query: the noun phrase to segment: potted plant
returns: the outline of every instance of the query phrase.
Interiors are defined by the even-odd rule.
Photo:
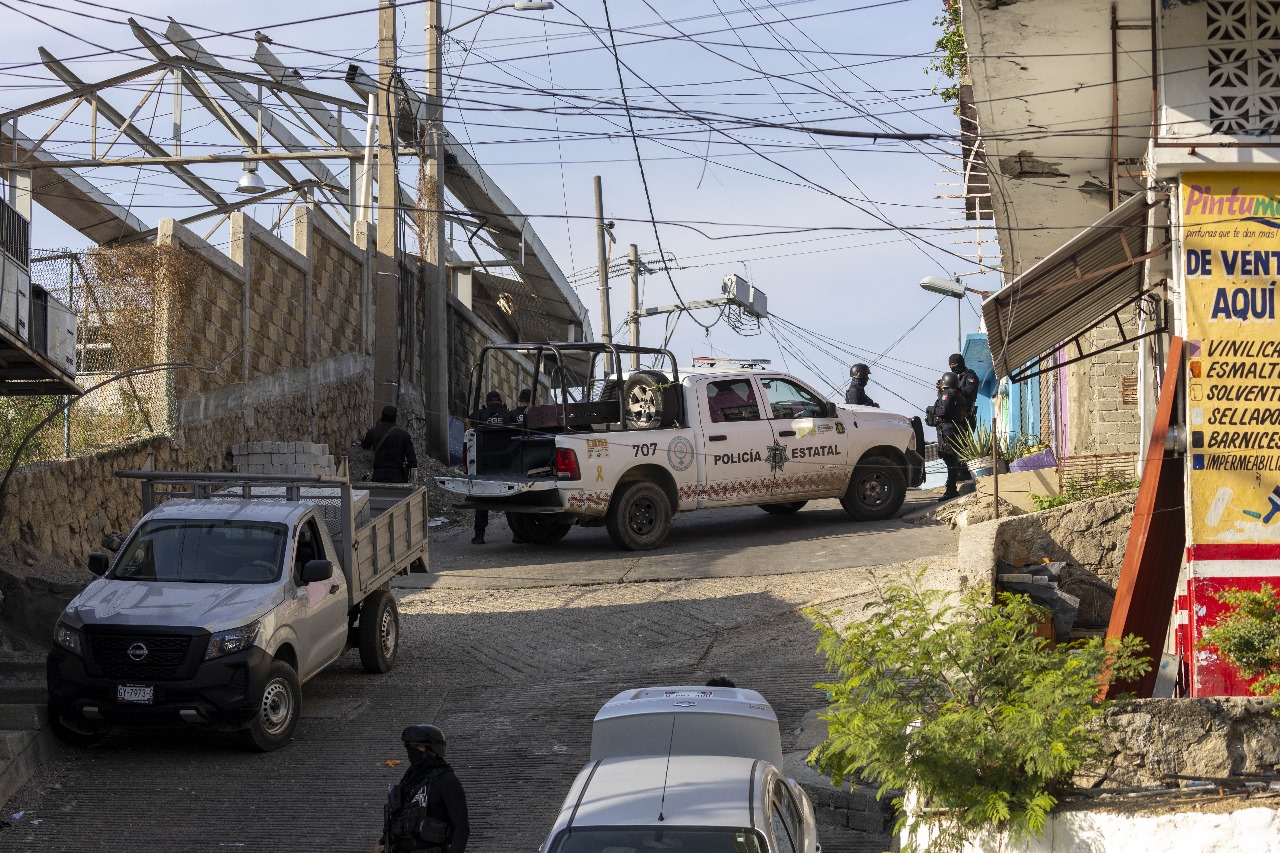
[[[961,433],[952,441],[952,449],[975,477],[991,475],[995,466],[999,467],[999,473],[1008,473],[1008,464],[1015,456],[1014,448],[1010,444],[1008,438],[992,432],[990,428],[984,425],[980,425],[971,431]]]

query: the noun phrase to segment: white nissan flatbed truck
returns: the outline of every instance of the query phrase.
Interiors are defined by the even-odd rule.
[[[924,482],[923,432],[920,420],[870,407],[836,405],[795,377],[773,370],[714,367],[680,370],[669,350],[596,343],[527,343],[490,346],[482,349],[471,400],[477,410],[485,392],[479,378],[489,375],[487,360],[500,351],[518,353],[534,363],[533,400],[522,425],[480,424],[467,431],[464,452],[465,477],[437,477],[442,488],[465,499],[463,507],[505,512],[516,536],[545,545],[562,539],[574,525],[605,525],[614,543],[627,550],[650,550],[666,540],[674,513],[753,504],[772,514],[796,513],[810,500],[835,497],[855,520],[881,520],[893,517],[904,502],[906,489]],[[663,369],[622,371],[622,360],[634,352]]]
[[[289,742],[302,712],[302,686],[354,646],[366,671],[385,674],[395,663],[399,635],[398,608],[388,586],[393,575],[427,569],[427,490],[404,485],[366,484],[355,490],[345,476],[121,471],[119,477],[141,481],[143,515],[117,554],[91,553],[87,566],[96,578],[69,603],[57,623],[47,665],[50,718],[55,735],[72,744],[91,746],[115,726],[185,724],[241,731],[249,747],[271,751]]]

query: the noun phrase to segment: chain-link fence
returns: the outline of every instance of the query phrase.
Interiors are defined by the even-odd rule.
[[[91,387],[123,371],[170,360],[170,333],[174,309],[184,288],[199,275],[199,264],[189,253],[175,246],[148,246],[41,253],[31,257],[31,281],[73,311],[77,318],[77,380],[81,387]],[[172,392],[168,373],[158,372],[114,382],[75,401],[64,415],[40,430],[22,454],[21,464],[66,458],[122,444],[141,437],[171,432],[173,420]],[[7,463],[31,428],[67,401],[60,397],[0,398],[0,452]]]

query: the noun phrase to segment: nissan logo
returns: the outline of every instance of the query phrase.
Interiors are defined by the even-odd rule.
[[[149,651],[146,645],[141,642],[136,642],[129,647],[127,651],[129,657],[135,661],[142,661],[148,655]]]

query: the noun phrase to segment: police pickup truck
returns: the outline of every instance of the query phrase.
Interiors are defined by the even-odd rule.
[[[346,477],[121,471],[117,476],[142,480],[143,515],[114,558],[98,551],[89,556],[89,571],[98,576],[70,602],[57,623],[47,666],[50,720],[55,734],[72,744],[91,745],[115,725],[185,723],[241,731],[248,745],[263,752],[289,742],[302,712],[301,687],[354,645],[367,672],[382,673],[392,669],[398,646],[398,612],[388,584],[393,576],[411,569],[425,571],[428,514],[425,489],[385,485],[353,490]]]
[[[605,525],[614,543],[626,550],[650,550],[665,541],[675,512],[754,504],[770,514],[795,513],[813,499],[838,498],[848,514],[858,520],[890,519],[903,504],[906,489],[924,482],[923,437],[921,421],[869,407],[835,405],[793,376],[765,369],[707,366],[681,372],[669,350],[597,343],[493,345],[482,349],[472,395],[476,408],[483,397],[481,378],[491,374],[490,358],[519,355],[532,365],[534,398],[522,425],[479,424],[466,433],[464,452],[465,477],[437,477],[442,488],[466,499],[462,506],[505,512],[516,536],[542,545],[558,541],[575,525]],[[663,368],[622,371],[623,358],[634,354]]]

